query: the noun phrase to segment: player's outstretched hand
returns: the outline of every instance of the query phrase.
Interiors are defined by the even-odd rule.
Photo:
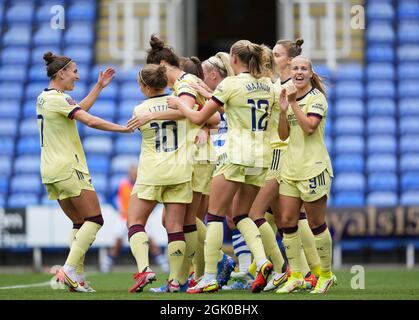
[[[97,83],[98,83],[100,87],[104,88],[105,87],[112,81],[115,76],[116,71],[115,70],[114,68],[110,67],[109,67],[104,71],[100,71]]]
[[[282,112],[287,112],[289,104],[287,100],[286,91],[286,90],[284,87],[281,91],[279,98],[279,104],[281,113]]]
[[[127,122],[127,126],[130,127],[134,128],[132,129],[134,130],[140,127],[146,123],[149,122],[150,119],[148,118],[147,114],[138,114],[140,115],[135,115]]]
[[[286,90],[288,103],[290,104],[294,102],[296,102],[297,91],[296,87],[292,84],[288,86],[287,86]]]

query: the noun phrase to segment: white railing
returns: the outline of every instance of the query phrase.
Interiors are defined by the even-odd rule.
[[[294,12],[299,8],[299,23],[300,35],[304,40],[304,55],[316,60],[324,60],[331,70],[336,68],[338,59],[347,58],[351,52],[351,5],[349,0],[277,0],[278,17],[281,17],[281,22],[278,26],[278,32],[279,38],[295,39],[296,22],[294,18]],[[314,16],[310,14],[310,10],[311,6],[324,6],[326,14],[320,17]],[[342,45],[337,46],[339,34],[341,35]],[[341,19],[341,23],[337,22]]]
[[[128,69],[135,65],[136,60],[142,63],[146,60],[146,51],[149,47],[149,41],[151,34],[167,34],[167,43],[176,48],[183,48],[183,22],[184,16],[182,8],[184,0],[112,0],[109,4],[109,48],[111,57],[122,61],[123,68]],[[148,7],[149,15],[144,17],[135,15],[135,10],[137,6]],[[164,30],[160,19],[162,11],[166,12],[166,26]],[[118,38],[118,34],[122,29],[123,37],[122,46]],[[117,17],[120,9],[123,13],[122,18]]]

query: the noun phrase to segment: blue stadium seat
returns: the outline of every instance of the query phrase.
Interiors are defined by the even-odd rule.
[[[80,23],[79,24],[75,24],[71,26],[71,27],[67,29],[64,38],[64,42],[66,46],[73,45],[93,45],[94,41],[94,33],[93,24]]]
[[[73,91],[69,92],[67,92],[72,98],[78,102],[80,101],[87,96],[88,92],[86,83],[79,81],[75,83],[75,87]],[[83,79],[80,72],[79,72],[81,80],[82,79]]]
[[[16,135],[17,131],[18,123],[16,120],[17,119],[0,119],[0,136],[1,138],[8,137],[13,137]]]
[[[50,22],[52,17],[53,18],[56,14],[56,11],[53,11],[53,13],[51,13],[52,6],[56,4],[46,4],[42,5],[37,9],[35,14],[35,18],[38,23],[41,23]]]
[[[1,137],[0,142],[0,155],[5,155],[12,156],[14,151],[14,147],[15,143],[13,138],[9,137]]]
[[[6,205],[6,198],[4,194],[0,194],[0,208],[4,208]],[[0,9],[0,14],[2,13]],[[1,17],[0,19],[0,24],[1,22]]]
[[[398,181],[397,174],[395,173],[373,173],[368,176],[368,187],[369,191],[390,191],[397,192],[398,186]]]
[[[398,76],[399,80],[404,80],[411,79],[418,80],[419,78],[419,63],[400,63],[398,66]]]
[[[25,90],[25,99],[31,99],[35,101],[36,101],[36,98],[41,94],[44,89],[48,87],[48,79],[45,75],[45,79],[44,82],[40,82],[30,83],[28,84]]]
[[[146,98],[141,91],[139,85],[136,83],[132,83],[128,84],[128,83],[121,86],[120,91],[120,97],[124,99],[128,99],[140,101],[145,100]]]
[[[130,136],[126,137],[122,136],[121,137],[117,137],[115,143],[115,152],[117,155],[122,154],[126,154],[139,155],[141,148],[141,135],[139,135],[135,134],[134,136]]]
[[[102,155],[86,154],[87,162],[89,168],[91,173],[97,173],[108,174],[109,172],[110,164],[109,157],[106,155]]]
[[[39,173],[37,174],[24,174],[14,175],[11,180],[11,192],[16,193],[23,193],[28,192],[39,193],[42,189],[40,174]]]
[[[394,207],[398,205],[398,197],[396,192],[386,191],[376,191],[368,194],[367,199],[367,205],[371,206],[384,207]]]
[[[96,191],[96,192],[100,193],[105,194],[109,191],[108,183],[108,179],[106,174],[93,174],[91,175],[92,181],[92,183]]]
[[[399,102],[399,116],[403,117],[406,116],[419,116],[419,110],[418,106],[417,99],[409,98],[405,99],[401,99]]]
[[[395,98],[396,94],[396,88],[394,82],[390,81],[379,81],[375,80],[377,81],[371,81],[367,83],[367,96],[369,99],[376,98]]]
[[[384,172],[395,173],[397,170],[397,159],[395,155],[387,153],[387,154],[370,154],[367,160],[367,170],[369,173],[378,172]]]
[[[21,111],[20,108],[20,102],[19,100],[0,100],[0,119],[18,119],[20,116]],[[17,97],[17,99],[20,99],[20,97]]]
[[[0,79],[9,81],[24,82],[26,79],[26,70],[25,65],[11,65],[7,64],[9,65],[3,65],[0,69]]]
[[[333,203],[335,207],[359,207],[364,206],[365,202],[365,198],[363,193],[361,192],[337,192],[334,197],[333,202]]]
[[[335,191],[335,192],[348,191],[359,191],[363,192],[365,189],[366,184],[365,180],[365,176],[361,173],[357,173],[351,172],[353,173],[341,173],[337,174],[334,178],[333,184],[332,184]]]
[[[120,76],[119,75],[118,67],[112,64],[102,64],[98,65],[95,65],[91,68],[88,76],[90,81],[92,83],[96,83],[99,75],[100,71],[104,71],[109,67],[113,67],[116,71],[116,78]]]
[[[26,2],[28,3],[23,3],[14,5],[9,8],[6,13],[6,20],[9,24],[12,23],[29,23],[32,21],[33,17],[33,5],[34,4]]]
[[[333,139],[328,135],[325,136],[325,141],[326,147],[328,151],[329,154],[333,154]],[[218,142],[217,140],[215,144],[214,142],[214,146],[219,147],[219,146],[223,146],[225,142],[225,140],[221,140],[221,138]]]
[[[393,27],[391,23],[379,21],[380,22],[374,22],[374,21],[369,24],[367,29],[366,30],[366,38],[369,44],[382,43],[393,43],[395,39],[395,33]]]
[[[31,205],[36,205],[39,203],[38,196],[36,193],[19,193],[17,194],[11,194],[8,199],[8,206],[12,208],[24,208]]]
[[[400,18],[419,18],[419,3],[416,1],[399,1],[397,10],[399,19]]]
[[[93,57],[93,51],[91,47],[87,46],[74,46],[70,47],[67,47],[64,51],[64,55],[69,57],[74,60],[77,64],[86,64],[90,65],[92,61]]]
[[[419,153],[419,135],[407,134],[409,135],[405,135],[401,136],[400,141],[400,152],[403,153]]]
[[[336,85],[336,96],[340,98],[354,98],[358,99],[363,98],[364,94],[364,88],[362,82],[358,81],[338,81]]]
[[[29,71],[29,73],[28,80],[32,82],[38,81],[42,81],[44,83],[44,87],[47,79],[47,75],[46,68],[45,64],[34,64],[36,65],[32,65]]]
[[[119,90],[117,82],[113,82],[107,86],[102,90],[100,95],[100,99],[105,100],[103,99],[115,100],[117,99]],[[91,87],[91,90],[96,83],[97,82],[92,83],[90,87]]]
[[[12,172],[12,158],[9,156],[0,156],[0,176],[9,176]]]
[[[335,139],[334,146],[335,152],[340,154],[349,153],[363,153],[365,149],[365,144],[364,140],[362,136],[353,135],[353,136],[347,135],[349,136],[340,136]]]
[[[50,51],[54,53],[60,55],[61,53],[61,49],[60,51],[59,47],[53,46],[36,46],[38,47],[34,47],[31,52],[31,62],[34,64],[44,64],[44,68],[45,66],[43,56],[46,52]],[[46,71],[45,73],[45,78],[46,76]]]
[[[23,87],[22,83],[14,82],[16,83],[12,83],[8,82],[10,83],[1,83],[0,86],[0,97],[3,99],[13,99],[20,98],[22,95],[23,91]]]
[[[26,65],[29,61],[29,49],[24,47],[19,48],[15,47],[4,47],[1,52],[1,61],[3,65],[16,64],[22,65]]]
[[[392,117],[387,116],[385,117],[369,117],[367,123],[367,129],[368,135],[379,134],[392,134],[392,135],[396,134],[397,130],[396,129],[397,125],[396,124],[396,120]]]
[[[334,75],[330,68],[326,65],[320,64],[316,64],[312,66],[316,74],[320,75],[320,76],[329,80],[330,81],[334,79]]]
[[[112,174],[119,173],[126,173],[130,165],[134,164],[137,165],[138,161],[138,155],[120,155],[113,157],[111,164],[111,170]]]
[[[419,43],[419,22],[417,21],[410,21],[412,20],[404,21],[403,20],[399,22],[398,33],[398,37],[399,43]]]
[[[9,177],[7,176],[0,176],[0,193],[4,194],[7,193],[9,185]]]
[[[23,155],[28,154],[35,155],[40,154],[41,149],[40,144],[40,140],[39,136],[31,136],[29,137],[23,137],[18,140],[17,147],[17,155]]]
[[[11,27],[4,33],[3,37],[3,41],[2,41],[4,46],[27,46],[30,44],[31,40],[31,32],[30,28],[25,26],[16,25]]]
[[[402,154],[400,157],[400,169],[402,173],[404,172],[411,171],[415,171],[419,172],[419,153],[405,153],[407,154]]]
[[[408,206],[419,205],[419,191],[406,191],[401,194],[400,203],[402,205]]]
[[[411,172],[403,174],[401,178],[401,187],[403,191],[409,191],[414,190],[419,191],[419,171],[415,173],[413,173]]]
[[[90,136],[83,139],[83,146],[86,153],[93,154],[98,154],[109,155],[112,153],[113,149],[113,145],[111,137]]]
[[[117,77],[118,80],[125,84],[126,83],[130,83],[137,82],[137,78],[140,70],[142,69],[143,65],[137,65],[127,70],[119,70],[119,74]]]
[[[362,135],[364,132],[364,122],[362,117],[338,117],[334,122],[334,131],[335,135]]]
[[[111,121],[114,121],[115,116],[117,107],[116,108],[116,103],[112,100],[97,100],[92,107],[89,112],[94,115],[103,118],[107,119]],[[101,93],[100,99],[102,99],[102,95]]]
[[[392,45],[385,45],[369,44],[367,48],[367,60],[370,62],[393,62],[395,58],[395,54],[394,49]],[[404,51],[403,54],[405,54]]]
[[[40,204],[44,206],[56,206],[58,207],[59,205],[57,201],[58,200],[50,200],[49,201],[48,196],[47,194],[43,194],[45,195],[41,196]]]
[[[412,98],[419,99],[419,89],[418,91],[419,85],[419,80],[409,80],[405,81],[400,81],[399,84],[398,89],[399,97],[402,98]]]
[[[392,63],[382,62],[377,62],[375,63],[371,63],[366,66],[367,70],[366,71],[368,80],[389,80],[393,81],[395,78],[395,72],[394,67]]]
[[[419,137],[419,120],[418,118],[414,118],[410,116],[411,117],[403,117],[399,119],[399,132],[401,135],[406,134],[417,134]]]
[[[141,102],[137,100],[122,100],[119,105],[118,108],[118,117],[121,118],[131,118],[134,108]]]
[[[339,64],[337,71],[337,78],[340,80],[363,80],[363,76],[364,74],[362,65],[358,63],[346,63],[342,64]]]
[[[339,99],[335,101],[334,115],[337,117],[347,116],[351,116],[362,117],[364,114],[364,104],[362,99]]]
[[[368,3],[368,5],[366,10],[368,21],[382,20],[391,21],[392,21],[395,15],[395,12],[393,7],[391,3],[389,3],[383,2],[385,3],[377,2]]]
[[[381,99],[369,99],[367,104],[368,114],[370,116],[395,116],[396,114],[396,105],[394,100],[392,99],[385,99],[379,98]]]
[[[15,164],[14,166],[15,174],[26,173],[39,173],[40,169],[40,156],[36,155],[25,155],[15,158]]]
[[[391,135],[374,135],[368,137],[367,148],[368,152],[371,153],[396,153],[397,151],[397,144],[395,136]]]
[[[398,46],[397,51],[398,49],[398,58],[400,62],[407,62],[411,61],[418,62],[419,60],[419,45],[415,45],[411,44],[403,45],[403,44]]]
[[[19,132],[21,136],[34,136],[38,137],[39,136],[39,132],[38,123],[37,119],[24,119],[24,120],[20,122],[19,128]]]
[[[116,173],[118,174],[113,174],[110,179],[109,185],[110,191],[111,193],[116,192],[121,181],[123,179],[126,177],[126,173]]]
[[[80,3],[82,2],[74,4],[67,9],[67,19],[70,21],[94,21],[96,16],[96,8],[94,4],[95,3]]]
[[[62,35],[64,31],[60,29],[52,29],[49,23],[45,25],[44,25],[35,32],[33,39],[33,44],[37,46],[47,46],[45,45],[59,46],[61,42],[62,36]]]
[[[364,170],[365,163],[363,154],[339,154],[332,158],[333,164],[333,168],[336,173],[347,172],[363,172]]]

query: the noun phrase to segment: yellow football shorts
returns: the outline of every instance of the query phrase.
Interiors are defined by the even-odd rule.
[[[285,151],[278,149],[274,149],[270,168],[269,169],[266,176],[266,181],[272,180],[276,179],[278,183],[279,184],[281,180],[281,164],[283,157],[283,155]]]
[[[207,163],[197,163],[193,165],[192,186],[192,191],[201,193],[205,195],[209,195],[210,191],[211,182],[215,166],[215,164]]]
[[[280,185],[279,193],[282,195],[299,198],[306,202],[313,202],[321,198],[326,195],[328,198],[330,192],[332,179],[327,169],[325,169],[321,174],[316,177],[306,180],[291,180],[284,178],[282,178]]]
[[[77,170],[73,170],[72,175],[68,179],[52,183],[44,184],[48,195],[48,200],[63,200],[68,198],[75,197],[79,196],[82,190],[88,190],[95,191],[91,181],[91,176],[87,173],[83,173]]]
[[[160,186],[140,184],[135,184],[131,193],[131,195],[137,194],[138,198],[152,201],[156,201],[160,203],[191,203],[193,198],[192,185],[191,181],[186,182],[178,184],[170,185],[166,185]]]
[[[264,185],[268,168],[256,167],[250,167],[242,165],[235,164],[229,163],[225,163],[217,169],[213,176],[224,175],[226,180],[238,182],[253,185],[260,187]]]

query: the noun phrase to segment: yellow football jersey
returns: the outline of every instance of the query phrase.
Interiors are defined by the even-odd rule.
[[[312,135],[307,135],[300,126],[291,107],[289,107],[287,114],[287,118],[290,129],[289,144],[283,159],[283,165],[281,169],[281,175],[286,178],[292,180],[306,180],[317,176],[326,169],[329,171],[329,175],[333,177],[333,173],[330,158],[324,140],[324,136],[328,107],[327,101],[324,95],[318,90],[314,88],[304,96],[297,99],[298,105],[306,115],[321,117],[322,120]]]
[[[38,96],[36,108],[40,137],[41,151],[41,175],[43,183],[51,183],[64,180],[70,178],[74,169],[87,174],[89,173],[85,156],[78,132],[76,122],[73,117],[76,112],[82,108],[67,94],[54,89],[46,89]]]
[[[188,141],[189,120],[184,119],[182,120],[157,120],[149,122],[140,127],[142,138],[141,150],[136,183],[156,186],[178,184],[192,180],[192,165],[190,157],[190,147]],[[168,94],[159,96],[153,97],[136,106],[134,110],[135,115],[168,110],[167,101]]]
[[[228,162],[246,166],[269,168],[271,161],[271,156],[270,135],[267,129],[270,118],[272,108],[275,98],[274,88],[271,79],[265,77],[258,79],[254,78],[250,73],[246,72],[235,76],[225,78],[217,87],[213,95],[212,99],[220,105],[224,107],[227,120],[227,136],[226,143]]]
[[[201,95],[194,89],[189,85],[192,83],[197,83],[201,80],[193,74],[185,73],[175,81],[173,88],[173,93],[179,97],[183,95],[188,95],[195,99],[196,103],[193,109],[197,111],[201,110],[205,104],[205,98]],[[209,137],[206,144],[200,145],[194,145],[195,150],[194,155],[194,161],[208,161],[215,162],[217,158],[215,149],[212,142]],[[203,125],[199,126],[192,123],[190,123],[191,134],[194,138],[199,130],[203,127]]]
[[[282,141],[279,137],[278,131],[279,115],[280,112],[279,107],[279,96],[284,85],[292,79],[289,79],[283,82],[279,79],[275,82],[274,86],[275,98],[275,102],[272,110],[271,117],[268,127],[270,133],[270,137],[271,145],[272,149],[276,149],[285,150],[288,145],[289,139]]]

